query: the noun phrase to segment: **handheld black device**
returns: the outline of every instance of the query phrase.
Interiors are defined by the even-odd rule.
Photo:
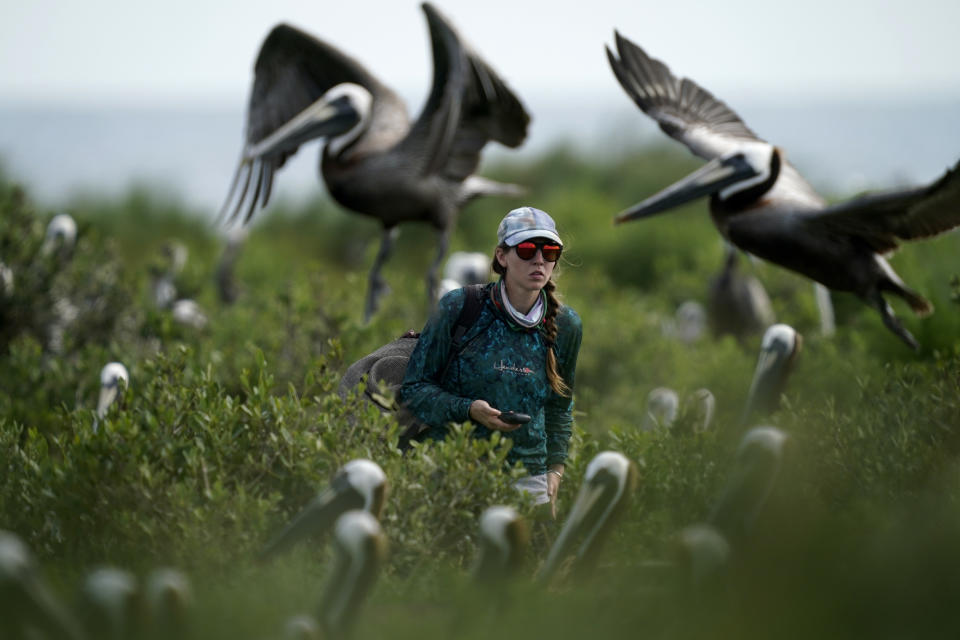
[[[511,411],[505,411],[498,416],[501,421],[510,424],[523,424],[528,422],[531,420],[531,416],[527,414]]]

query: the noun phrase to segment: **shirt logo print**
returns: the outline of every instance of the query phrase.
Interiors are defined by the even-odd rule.
[[[505,364],[502,359],[493,367],[498,371],[507,371],[522,375],[529,375],[533,373],[532,369],[528,367],[521,367]]]

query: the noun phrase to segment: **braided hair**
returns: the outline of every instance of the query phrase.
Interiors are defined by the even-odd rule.
[[[558,371],[555,349],[558,328],[556,319],[561,305],[559,296],[556,292],[556,285],[551,276],[542,290],[546,293],[546,302],[547,306],[543,324],[543,333],[548,346],[546,360],[546,374],[549,383],[554,392],[562,396],[570,396],[571,390]],[[492,261],[492,270],[500,276],[506,275],[506,268],[494,257]],[[506,251],[509,247],[501,245],[502,249]]]

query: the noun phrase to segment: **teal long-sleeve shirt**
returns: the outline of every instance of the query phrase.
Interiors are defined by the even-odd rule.
[[[500,301],[498,287],[492,283],[483,290],[483,305],[478,318],[461,340],[462,349],[444,372],[451,346],[451,330],[456,323],[466,295],[466,289],[455,290],[445,295],[428,321],[411,356],[399,395],[400,401],[421,421],[430,426],[426,436],[437,440],[445,437],[449,424],[469,421],[469,408],[473,400],[482,399],[501,411],[511,410],[531,415],[531,421],[506,434],[514,442],[507,462],[521,461],[531,475],[544,474],[549,465],[565,462],[572,428],[573,396],[576,364],[582,336],[581,320],[573,309],[562,305],[557,316],[558,332],[555,348],[559,373],[572,391],[568,398],[552,391],[546,376],[547,343],[539,328],[526,329],[514,323]],[[490,437],[491,430],[477,423],[474,434],[478,437]]]

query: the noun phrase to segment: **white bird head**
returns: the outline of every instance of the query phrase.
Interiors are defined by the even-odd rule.
[[[330,530],[339,516],[349,510],[364,510],[379,520],[385,505],[388,485],[386,476],[378,464],[368,459],[356,459],[347,463],[338,471],[329,487],[308,505],[277,535],[267,544],[261,554],[261,560],[287,549],[303,538]]]
[[[53,217],[47,226],[45,239],[41,248],[42,255],[50,255],[55,253],[62,257],[67,257],[74,247],[77,234],[77,225],[70,215],[63,213]]]
[[[179,324],[201,330],[207,325],[208,319],[196,302],[190,299],[181,299],[174,302],[172,306],[171,311],[174,320]]]
[[[480,517],[480,544],[473,574],[476,580],[485,583],[495,583],[511,576],[519,567],[523,553],[529,541],[529,531],[523,518],[513,507],[498,505],[487,508]]]
[[[101,371],[100,378],[101,385],[97,407],[97,416],[100,420],[105,416],[109,408],[129,385],[129,375],[125,366],[119,362],[111,362],[104,366]]]
[[[679,406],[679,398],[677,392],[667,387],[658,387],[650,391],[647,397],[645,414],[640,428],[645,431],[650,431],[660,428],[670,428],[677,417]]]

